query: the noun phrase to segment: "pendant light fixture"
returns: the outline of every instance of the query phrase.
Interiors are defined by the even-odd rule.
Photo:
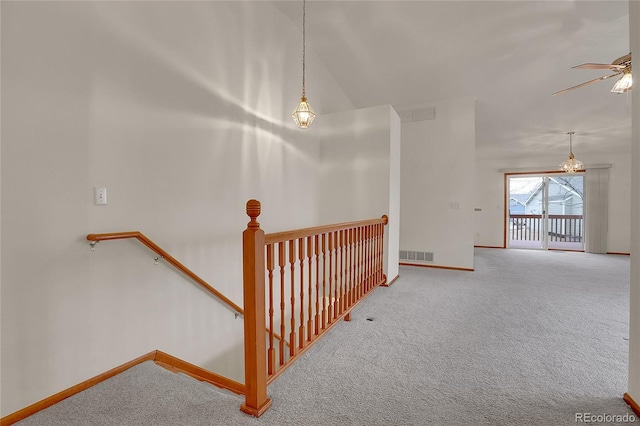
[[[316,115],[314,111],[307,101],[305,90],[305,81],[306,49],[306,37],[305,39],[306,31],[306,0],[303,0],[303,15],[302,30],[303,38],[302,61],[302,92],[301,101],[293,112],[292,116],[296,124],[300,128],[305,129],[309,127],[313,121]]]
[[[567,132],[570,137],[570,151],[569,158],[561,163],[559,167],[559,170],[569,173],[573,173],[584,170],[584,164],[579,160],[575,159],[574,155],[572,151],[572,138],[575,132]]]

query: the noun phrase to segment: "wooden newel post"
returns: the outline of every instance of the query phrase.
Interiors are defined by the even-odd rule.
[[[244,330],[245,382],[246,393],[245,402],[241,407],[241,411],[259,418],[270,406],[272,402],[267,396],[266,345],[265,331],[266,327],[265,286],[265,235],[257,220],[261,210],[260,202],[256,200],[249,200],[246,205],[246,212],[250,219],[247,228],[243,233]]]

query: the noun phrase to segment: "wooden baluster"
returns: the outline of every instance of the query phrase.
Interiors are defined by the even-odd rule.
[[[319,288],[320,284],[319,263],[319,254],[320,256],[319,248],[319,244],[320,236],[315,234],[314,239],[314,248],[316,267],[315,265],[316,275],[315,281],[316,287],[315,307],[314,326],[314,333],[316,336],[319,334],[320,320],[320,308],[319,301],[320,293]]]
[[[366,285],[365,283],[364,276],[364,227],[358,227],[356,231],[357,240],[358,244],[358,251],[357,251],[359,259],[356,263],[356,272],[357,272],[355,281],[357,285],[358,291],[363,291]]]
[[[268,275],[269,291],[269,309],[268,313],[269,323],[269,347],[267,352],[268,356],[268,375],[271,376],[275,371],[275,359],[274,336],[274,321],[273,317],[274,313],[273,298],[273,277],[274,261],[273,244],[266,245],[266,259]]]
[[[381,259],[380,250],[380,230],[381,226],[384,229],[383,225],[378,224],[377,226],[376,224],[376,267],[375,265],[376,271],[376,285],[380,283],[380,275],[382,274],[380,266],[380,257]]]
[[[354,286],[362,284],[358,278],[359,264],[359,245],[358,247],[359,229],[361,228],[354,228],[351,230],[352,238],[352,244],[351,251],[353,251],[352,260],[351,270],[352,272],[351,277],[351,281]]]
[[[361,242],[361,248],[362,256],[360,264],[360,276],[361,288],[368,290],[367,286],[366,267],[367,262],[366,251],[366,239],[365,241],[366,234],[366,230],[365,226],[360,228]]]
[[[305,345],[305,325],[304,308],[305,310],[304,301],[305,288],[304,283],[304,238],[300,238],[298,241],[299,256],[300,268],[300,297],[299,338],[299,347],[304,349]]]
[[[290,284],[291,288],[290,293],[291,317],[290,321],[291,325],[289,342],[290,352],[290,356],[294,356],[296,352],[296,336],[295,329],[296,331],[295,318],[295,267],[296,257],[295,244],[295,240],[289,240],[289,252],[290,274]]]
[[[284,242],[278,242],[278,262],[280,269],[280,330],[279,353],[279,365],[284,366],[284,344],[286,334],[285,333],[285,312],[286,308],[285,299],[285,249]]]
[[[313,273],[312,266],[313,244],[313,237],[308,235],[307,240],[307,252],[308,274],[308,306],[307,329],[307,341],[312,341],[313,332],[312,334],[313,327],[313,285],[312,275]]]
[[[348,308],[349,300],[349,294],[348,289],[350,285],[351,281],[351,277],[349,276],[350,264],[350,256],[351,248],[349,242],[349,229],[340,231],[342,236],[342,249],[343,253],[341,258],[342,260],[342,266],[341,270],[343,274],[343,285],[341,288],[341,304],[340,313],[344,312]]]
[[[372,234],[371,230],[373,227],[373,225],[368,225],[366,229],[367,235],[367,240],[366,238],[367,244],[367,286],[370,291],[373,287],[372,271],[371,262],[373,259],[373,253],[371,250],[371,244]]]
[[[349,229],[341,231],[341,238],[343,250],[343,266],[341,269],[343,272],[343,286],[341,286],[341,305],[340,312],[342,313],[347,311],[349,307],[349,286],[351,285],[352,279],[349,273],[350,271],[350,262],[352,248],[349,241],[350,237],[350,230]],[[344,318],[345,321],[350,321],[350,312]]]
[[[338,248],[337,257],[340,261],[340,267],[339,271],[338,278],[340,282],[340,286],[338,289],[338,293],[340,300],[338,313],[341,314],[344,312],[344,301],[345,297],[344,288],[344,233],[341,229],[338,233]],[[338,268],[336,265],[336,271]]]
[[[333,265],[334,261],[333,257],[334,241],[334,236],[332,232],[327,235],[329,247],[329,289],[328,296],[329,300],[328,321],[327,319],[328,325],[332,323],[333,318],[335,318],[334,313],[334,303],[331,302],[332,296],[334,292],[334,276]]]
[[[352,256],[353,258],[353,228],[351,229],[347,229],[346,243],[347,245],[347,269],[346,274],[349,281],[349,306],[353,306],[356,302],[356,284],[353,280],[353,275],[351,272],[351,267],[353,264]]]
[[[338,248],[340,241],[338,238],[338,232],[332,232],[333,236],[333,247],[335,251],[334,256],[336,265],[333,271],[335,275],[333,283],[334,283],[333,290],[333,319],[338,319],[338,306],[341,302],[340,301],[340,295],[338,287],[338,266],[340,262],[338,260]]]
[[[359,228],[352,228],[352,237],[353,245],[352,252],[353,250],[352,263],[352,278],[351,280],[353,284],[352,288],[353,294],[351,298],[351,304],[354,304],[356,299],[356,294],[360,289],[362,284],[358,277],[358,247],[357,243],[359,234]]]
[[[343,243],[343,231],[336,231],[336,297],[334,303],[336,306],[335,311],[336,319],[342,312],[342,307],[343,299],[342,295],[343,275],[343,261],[342,257],[343,253],[342,247]]]
[[[342,275],[342,281],[344,285],[342,296],[342,312],[346,311],[349,307],[349,284],[350,286],[349,280],[347,256],[347,230],[343,229],[341,232],[342,244],[342,268],[340,268],[340,272]]]
[[[378,282],[381,283],[383,278],[384,272],[383,268],[384,250],[383,240],[384,234],[384,224],[380,224],[378,227],[378,264],[377,266],[379,275],[378,278]]]
[[[375,225],[371,225],[369,228],[369,280],[372,290],[375,286],[375,249],[374,245],[375,239]]]
[[[322,234],[322,251],[323,265],[322,272],[323,270],[322,279],[322,296],[323,305],[322,318],[322,329],[325,330],[327,323],[327,297],[326,299],[327,291],[326,287],[327,281],[326,282],[327,266],[327,252],[326,250],[327,246],[326,244],[327,234]]]
[[[358,278],[356,274],[358,263],[357,265],[358,257],[357,234],[357,228],[353,228],[349,231],[351,231],[351,265],[350,272],[351,276],[351,280],[354,286],[353,293],[354,303],[360,299],[360,283],[358,282]]]
[[[344,252],[344,268],[341,269],[344,275],[344,307],[345,311],[353,305],[353,301],[351,295],[351,288],[352,284],[353,284],[349,278],[349,230],[346,228],[343,232]]]
[[[374,285],[379,285],[378,268],[378,249],[379,227],[381,225],[374,225],[373,228],[374,235],[373,246],[374,256],[373,261],[374,281]]]
[[[242,411],[251,415],[258,417],[270,407],[271,401],[267,396],[267,365],[265,331],[266,326],[265,279],[265,235],[257,221],[261,208],[260,203],[256,200],[249,200],[246,205],[246,212],[250,219],[246,229],[243,233],[243,273],[244,329],[245,383],[245,402],[241,406]]]
[[[353,290],[353,303],[357,303],[356,302],[358,298],[358,286],[360,283],[357,279],[357,278],[354,273],[353,279],[350,280],[353,284],[354,289]],[[355,236],[357,232],[357,228],[353,229],[353,235]]]
[[[362,274],[363,276],[364,290],[365,288],[367,293],[370,289],[369,285],[368,266],[369,262],[368,243],[368,227],[364,226],[362,230],[363,237],[362,241],[363,249],[363,272]]]

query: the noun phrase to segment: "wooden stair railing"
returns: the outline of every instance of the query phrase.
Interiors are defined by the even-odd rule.
[[[265,235],[257,221],[262,205],[256,200],[249,200],[245,208],[250,220],[243,234],[243,268],[245,319],[245,403],[240,407],[243,412],[259,417],[270,407],[271,401],[267,395],[267,386],[326,332],[343,318],[348,321],[352,309],[379,285],[387,283],[383,270],[384,244],[384,227],[388,222],[387,216],[376,219],[314,227]],[[275,331],[284,337],[288,334],[288,349]],[[259,331],[266,328],[270,332],[266,341]],[[277,347],[274,340],[279,340]]]
[[[217,290],[204,280],[165,251],[139,231],[131,231],[129,232],[108,233],[98,234],[90,234],[85,238],[94,244],[100,241],[127,239],[133,238],[138,240],[178,270],[198,284],[207,291],[223,302],[238,315],[244,315],[244,310]]]

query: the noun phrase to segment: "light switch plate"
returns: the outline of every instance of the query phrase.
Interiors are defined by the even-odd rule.
[[[95,205],[107,205],[107,189],[104,187],[98,188],[100,187],[95,187],[94,190],[94,201]]]

